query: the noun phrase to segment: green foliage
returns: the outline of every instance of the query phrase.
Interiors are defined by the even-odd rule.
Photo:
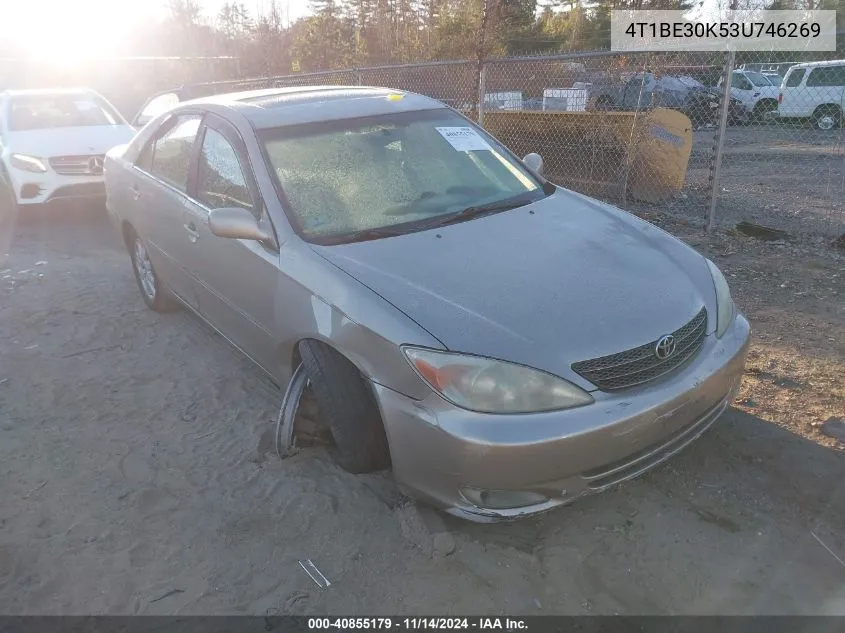
[[[704,0],[310,0],[311,15],[288,24],[279,7],[283,0],[264,0],[262,14],[251,13],[247,0],[227,0],[210,22],[201,14],[199,0],[166,0],[169,15],[163,23],[145,28],[134,38],[130,55],[175,55],[198,56],[230,55],[238,57],[242,74],[277,74],[444,59],[475,59],[479,52],[482,16],[487,6],[483,53],[487,57],[539,54],[560,51],[605,50],[610,48],[610,17],[612,9],[659,9],[692,10]],[[837,10],[839,27],[845,29],[845,0],[736,0],[743,3],[766,2],[771,9],[821,8]],[[771,53],[769,61],[804,59],[791,53]],[[759,61],[761,53],[738,55],[738,61]],[[840,37],[840,56],[844,54]]]

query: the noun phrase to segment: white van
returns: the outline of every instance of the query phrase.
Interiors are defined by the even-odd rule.
[[[796,64],[789,69],[782,83],[779,96],[778,114],[779,118],[810,118],[816,128],[823,130],[838,129],[843,123],[843,107],[845,99],[845,60],[826,61]]]

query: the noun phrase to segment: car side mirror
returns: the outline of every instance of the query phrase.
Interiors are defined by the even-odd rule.
[[[538,175],[542,175],[544,163],[542,158],[539,154],[535,153],[530,153],[522,159],[526,167],[533,172]]]
[[[259,222],[250,210],[238,207],[213,209],[208,216],[209,228],[214,235],[225,238],[254,240],[266,245],[276,246],[276,240],[274,236],[262,228]]]

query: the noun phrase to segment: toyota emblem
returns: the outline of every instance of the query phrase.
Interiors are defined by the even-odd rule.
[[[672,356],[676,350],[676,342],[673,335],[667,335],[659,339],[655,346],[654,351],[655,356],[660,360],[664,360]]]
[[[104,162],[102,157],[96,156],[89,159],[88,163],[88,167],[89,173],[97,175],[102,174],[103,170]]]

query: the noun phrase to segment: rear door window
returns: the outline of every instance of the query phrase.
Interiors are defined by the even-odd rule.
[[[802,68],[803,69],[794,69],[790,71],[786,78],[785,83],[785,87],[795,87],[799,86],[804,76],[806,71]]]
[[[840,87],[845,86],[845,66],[831,66],[829,67],[823,67],[814,69],[807,79],[806,85],[809,87]]]
[[[181,115],[176,118],[173,124],[167,126],[166,130],[157,136],[148,148],[151,154],[146,156],[147,149],[141,154],[138,166],[144,169],[141,161],[145,161],[149,165],[148,170],[152,175],[183,192],[187,191],[188,174],[192,150],[195,142],[201,119],[200,115]]]

